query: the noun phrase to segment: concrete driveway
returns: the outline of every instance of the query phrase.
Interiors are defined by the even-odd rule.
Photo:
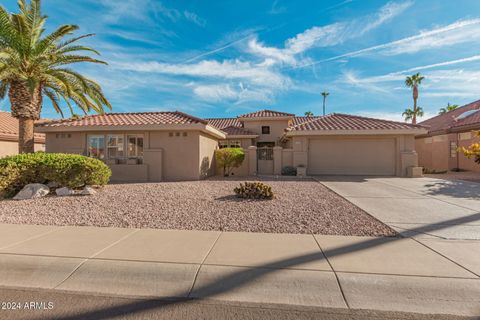
[[[318,181],[375,217],[393,228],[405,236],[424,239],[431,238],[474,240],[480,240],[480,183],[455,180],[447,180],[432,178],[418,178],[414,179],[391,177],[323,176],[316,177]]]

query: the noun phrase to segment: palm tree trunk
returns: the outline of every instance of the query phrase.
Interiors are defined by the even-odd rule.
[[[323,114],[325,117],[326,110],[325,106],[326,98],[324,95],[323,100]]]
[[[27,153],[34,152],[34,120],[39,119],[42,106],[42,85],[40,84],[32,89],[30,89],[27,83],[23,81],[11,81],[9,89],[9,97],[11,105],[12,115],[13,116],[19,119],[19,153]]]
[[[412,120],[412,124],[416,124],[416,120],[417,108],[417,100],[418,99],[414,98],[413,114]]]
[[[19,117],[19,153],[34,153],[34,120],[29,118]]]
[[[412,124],[416,124],[417,106],[418,93],[418,89],[415,85],[413,88],[413,98],[414,102],[413,111]]]

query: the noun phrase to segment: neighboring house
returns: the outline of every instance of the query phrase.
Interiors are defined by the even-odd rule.
[[[0,158],[9,155],[13,155],[18,153],[18,139],[19,127],[18,120],[10,115],[12,113],[0,111]],[[45,138],[44,134],[38,133],[34,135],[35,151],[45,151]]]
[[[121,113],[87,116],[80,119],[55,120],[37,125],[37,131],[46,133],[46,152],[66,152],[83,154],[104,160],[113,170],[113,180],[147,181],[176,180],[194,180],[215,174],[214,153],[217,148],[230,147],[240,147],[245,149],[247,154],[241,167],[234,171],[235,175],[279,174],[284,166],[305,167],[308,174],[322,174],[387,175],[406,176],[408,167],[417,166],[417,157],[414,147],[414,135],[427,133],[423,126],[342,114],[332,114],[320,117],[297,117],[293,114],[268,110],[262,110],[232,118],[201,119],[179,112]]]
[[[461,169],[480,172],[480,165],[474,162],[474,159],[468,159],[460,152],[458,152],[458,147],[468,146],[475,142],[480,144],[480,139],[473,134],[473,130],[480,130],[480,100],[429,119],[420,123],[428,128],[428,133],[416,137],[416,147],[419,157],[419,165],[431,170],[440,171]]]

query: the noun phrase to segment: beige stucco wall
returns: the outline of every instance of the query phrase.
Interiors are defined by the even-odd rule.
[[[6,156],[18,154],[18,142],[14,141],[1,141],[0,139],[0,158]],[[34,150],[37,151],[45,151],[45,145],[36,143],[34,146]]]
[[[255,133],[259,135],[256,142],[275,142],[278,146],[278,139],[283,136],[285,130],[288,126],[288,120],[249,120],[244,122],[244,128]],[[262,126],[270,126],[270,134],[262,134]]]
[[[180,135],[176,136],[176,131],[136,131],[114,132],[120,134],[135,134],[140,133],[144,135],[144,158],[143,165],[111,165],[113,173],[112,180],[117,181],[156,181],[163,180],[168,181],[195,180],[214,174],[214,151],[217,147],[218,140],[199,131],[178,131]],[[62,136],[60,131],[55,133],[47,133],[46,151],[82,154],[87,155],[87,136],[97,134],[106,135],[110,132],[68,132],[71,137]],[[170,136],[170,132],[175,133]],[[182,135],[187,132],[187,136]]]
[[[466,132],[464,133],[452,133],[432,137],[420,138],[415,140],[417,150],[419,158],[419,165],[428,169],[438,171],[444,171],[459,168],[465,170],[480,172],[480,165],[474,162],[474,159],[469,159],[460,152],[456,153],[456,157],[450,157],[450,141],[457,141],[458,147],[466,147],[474,143],[480,143],[480,138],[476,137],[470,132]]]
[[[199,178],[202,179],[206,178],[215,174],[215,151],[218,147],[218,140],[211,137],[200,132],[199,137],[199,174],[200,172]]]

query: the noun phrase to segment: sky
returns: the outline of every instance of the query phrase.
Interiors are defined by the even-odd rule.
[[[424,77],[418,103],[425,111],[424,120],[433,116],[448,103],[462,105],[480,99],[480,0],[439,1],[435,0],[316,0],[312,1],[292,0],[261,1],[257,0],[188,1],[128,0],[43,0],[43,13],[49,16],[47,32],[61,24],[76,24],[80,26],[78,34],[95,32],[96,36],[82,42],[101,51],[101,59],[108,62],[108,66],[79,64],[74,68],[100,83],[115,112],[166,111],[178,110],[200,117],[232,117],[261,109],[270,109],[303,115],[308,110],[319,116],[322,111],[322,92],[328,90],[327,113],[338,112],[402,121],[402,111],[413,106],[411,90],[404,85],[405,76],[420,72]],[[41,116],[49,118],[59,117],[46,102]],[[10,11],[16,11],[16,0],[1,0],[1,4]],[[0,103],[0,110],[9,110],[8,100]]]

